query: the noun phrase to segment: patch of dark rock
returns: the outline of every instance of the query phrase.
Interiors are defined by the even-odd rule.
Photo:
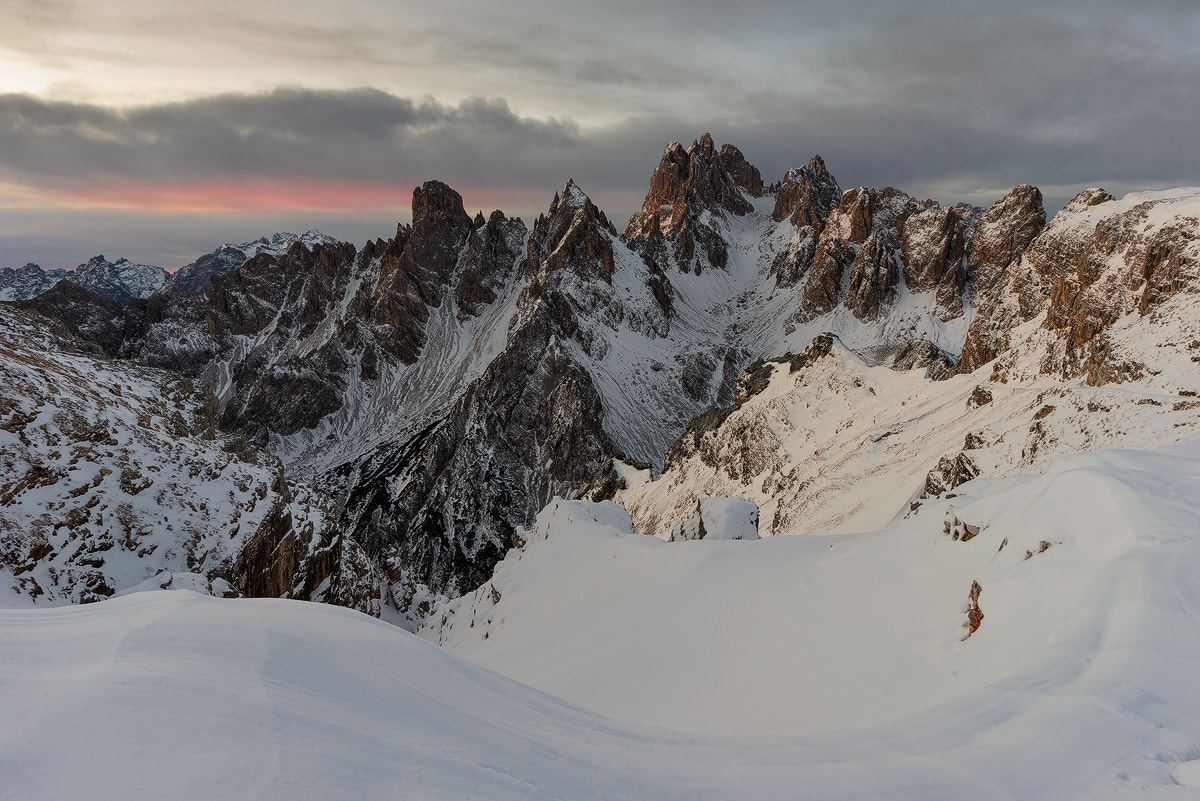
[[[891,369],[898,371],[905,371],[922,368],[927,369],[927,375],[931,380],[938,381],[947,379],[952,376],[956,359],[936,346],[933,342],[918,339],[910,341],[899,350],[893,358],[890,365]]]
[[[734,399],[736,404],[743,404],[751,398],[765,390],[769,385],[771,376],[775,370],[775,365],[762,359],[757,359],[744,371],[737,381],[737,386]]]
[[[664,460],[664,470],[681,461],[698,448],[705,433],[715,430],[735,411],[739,408],[737,403],[728,407],[711,409],[694,418],[688,425],[684,432],[668,450]]]
[[[924,489],[921,497],[926,498],[941,495],[958,486],[979,476],[981,471],[971,458],[966,453],[961,453],[954,457],[943,457],[935,468],[927,473]]]
[[[1034,415],[1033,420],[1042,420],[1051,414],[1056,408],[1055,406],[1046,404]]]
[[[974,450],[988,447],[995,443],[995,438],[987,431],[983,429],[968,431],[965,437],[964,450]]]
[[[984,617],[984,615],[979,605],[979,600],[982,590],[980,585],[977,581],[973,581],[969,594],[969,600],[966,611],[968,620],[964,625],[969,630],[962,638],[963,642],[978,630]]]
[[[973,409],[978,408],[993,401],[992,393],[981,385],[977,385],[967,400],[968,407]]]

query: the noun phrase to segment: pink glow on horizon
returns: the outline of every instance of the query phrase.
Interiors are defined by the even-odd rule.
[[[59,204],[67,206],[145,211],[204,213],[232,213],[282,209],[333,211],[367,208],[396,207],[407,209],[411,204],[412,186],[354,181],[325,180],[299,177],[294,179],[252,180],[245,183],[221,182],[157,183],[151,182],[120,182],[94,188],[49,190],[48,194]]]

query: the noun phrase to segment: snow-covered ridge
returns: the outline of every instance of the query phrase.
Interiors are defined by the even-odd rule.
[[[229,271],[240,266],[247,260],[261,253],[281,258],[294,244],[299,243],[311,250],[315,245],[333,245],[340,241],[313,228],[302,234],[281,232],[238,244],[224,243],[213,251],[178,269],[167,279],[158,291],[166,296],[175,296],[185,292],[202,292],[208,289],[210,279],[213,275]]]

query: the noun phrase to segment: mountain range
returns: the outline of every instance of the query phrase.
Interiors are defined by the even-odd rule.
[[[1185,312],[1196,296],[1199,192],[1182,190],[1114,197],[1096,188],[1082,192],[1047,224],[1039,190],[1019,185],[987,209],[918,200],[893,187],[842,189],[819,156],[768,185],[737,148],[703,136],[689,147],[667,145],[640,210],[621,233],[571,180],[531,224],[498,212],[470,217],[454,189],[432,180],[414,191],[412,222],[360,249],[313,232],[224,247],[179,270],[159,291],[118,308],[59,290],[24,304],[60,321],[61,359],[91,360],[62,372],[113,378],[133,369],[173,397],[179,380],[192,387],[180,414],[200,417],[219,458],[274,464],[255,531],[222,543],[198,571],[243,593],[328,599],[342,592],[376,615],[386,608],[417,625],[413,599],[459,596],[481,586],[541,509],[555,497],[620,498],[642,533],[668,534],[685,523],[703,497],[734,494],[758,504],[762,533],[815,533],[883,525],[929,487],[937,495],[970,478],[1038,468],[1057,454],[1112,445],[1168,443],[1193,431],[1197,318]],[[8,550],[5,562],[33,597],[76,599],[85,574],[117,591],[139,576],[110,574],[111,555],[84,571],[71,551],[85,538],[116,539],[123,530],[111,513],[88,511]],[[93,510],[119,506],[128,488],[80,490],[95,478],[73,474],[56,432],[43,443],[23,444],[28,464],[61,479],[20,479],[6,491],[33,521],[65,497],[104,498]],[[321,523],[285,510],[289,481],[321,501]],[[51,401],[32,385],[6,403],[28,417]],[[187,484],[170,458],[149,481]],[[106,397],[80,431],[105,423],[103,409],[130,403]],[[232,502],[218,528],[244,516],[243,504]],[[141,573],[182,568],[147,557]],[[9,311],[11,333],[37,326]],[[165,519],[192,513],[163,500]],[[27,334],[8,333],[15,354]]]
[[[640,209],[621,230],[569,179],[535,220],[467,213],[457,191],[435,180],[414,189],[411,222],[359,247],[312,231],[223,246],[168,277],[130,266],[52,275],[32,266],[7,274],[0,320],[0,710],[21,725],[0,728],[0,796],[159,797],[350,795],[428,798],[1191,798],[1200,784],[1200,548],[1200,187],[1114,195],[1086,188],[1048,221],[1038,188],[1020,184],[987,208],[917,199],[894,187],[843,189],[818,155],[769,183],[736,147],[704,137],[666,146]]]

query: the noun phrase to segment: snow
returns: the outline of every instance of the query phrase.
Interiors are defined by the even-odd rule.
[[[542,513],[524,548],[505,559],[494,581],[440,629],[449,651],[349,610],[291,601],[218,599],[187,591],[145,591],[82,607],[0,611],[0,714],[13,725],[0,726],[0,798],[452,798],[823,799],[1194,798],[1200,770],[1200,442],[1188,441],[1169,452],[1105,451],[1060,459],[1044,474],[971,482],[951,502],[935,501],[885,531],[832,538],[778,537],[748,542],[667,542],[634,534],[620,505],[560,501]],[[982,625],[964,641],[964,609],[972,580],[981,584]],[[943,534],[945,513],[981,527],[966,543]]]

